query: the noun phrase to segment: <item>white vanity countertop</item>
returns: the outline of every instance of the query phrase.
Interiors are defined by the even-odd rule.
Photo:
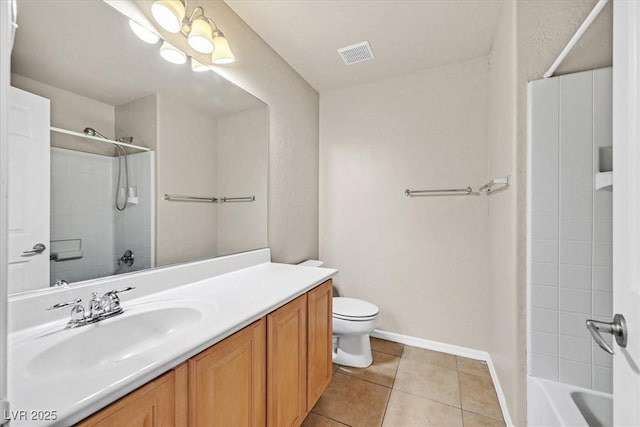
[[[246,326],[333,276],[337,270],[273,263],[266,263],[138,298],[129,300],[126,293],[121,297],[125,313],[95,324],[62,331],[67,321],[58,321],[16,332],[9,336],[9,397],[13,418],[11,426],[70,425],[83,419],[200,352]],[[131,313],[145,313],[149,307],[179,307],[184,305],[198,308],[205,314],[186,330],[175,332],[170,339],[162,339],[159,345],[146,343],[149,349],[130,357],[126,355],[126,345],[121,344],[121,355],[116,363],[101,364],[99,359],[81,354],[68,360],[58,360],[52,356],[52,361],[33,365],[39,355],[65,340],[94,331]],[[56,421],[36,420],[43,415],[31,411],[56,411]],[[107,343],[97,343],[97,346],[118,347],[120,341],[117,337]]]

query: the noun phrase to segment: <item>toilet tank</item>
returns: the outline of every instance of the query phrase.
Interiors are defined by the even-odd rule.
[[[298,265],[302,266],[313,267],[320,267],[324,265],[323,261],[317,260],[307,260],[303,262],[298,264]]]

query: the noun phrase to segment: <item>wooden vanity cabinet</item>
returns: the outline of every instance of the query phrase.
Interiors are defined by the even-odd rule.
[[[187,427],[186,396],[185,392],[187,381],[187,365],[185,363],[148,383],[76,425],[80,427],[112,427],[116,426],[139,427]]]
[[[308,354],[307,389],[307,412],[311,410],[331,381],[333,372],[332,355],[332,307],[333,285],[330,279],[307,293],[308,315],[307,350]]]
[[[266,381],[266,335],[265,320],[261,319],[201,353],[189,360],[189,426],[264,426],[266,413],[265,391]]]
[[[307,415],[307,401],[306,396],[307,378],[307,295],[305,294],[288,303],[267,316],[267,425],[271,427],[299,426]]]
[[[332,378],[332,281],[329,280],[227,338],[79,423],[80,427],[130,426],[135,427],[265,426],[276,427],[300,426]]]

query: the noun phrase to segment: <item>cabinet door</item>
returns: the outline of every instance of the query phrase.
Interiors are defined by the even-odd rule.
[[[308,335],[307,339],[308,347],[307,401],[307,411],[311,410],[332,379],[332,294],[333,288],[332,281],[328,280],[308,293]]]
[[[189,426],[265,426],[265,403],[266,399],[265,388],[266,379],[265,372],[266,339],[265,320],[261,319],[189,360]]]
[[[117,401],[106,408],[96,413],[78,424],[79,427],[117,427],[121,426],[132,427],[169,427],[177,425],[186,425],[176,415],[176,376],[174,371],[170,371]]]
[[[307,333],[307,295],[305,294],[268,315],[267,320],[267,350],[267,419],[269,427],[282,427],[299,426],[307,415],[306,407],[307,343],[306,337]]]

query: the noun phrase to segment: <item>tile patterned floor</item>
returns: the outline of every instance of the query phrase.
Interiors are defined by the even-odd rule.
[[[452,355],[372,338],[373,364],[365,369],[351,368],[334,365],[334,375],[331,383],[302,425],[306,427],[359,427],[447,426],[470,427],[483,426],[500,427],[505,425],[494,387],[486,363]]]

